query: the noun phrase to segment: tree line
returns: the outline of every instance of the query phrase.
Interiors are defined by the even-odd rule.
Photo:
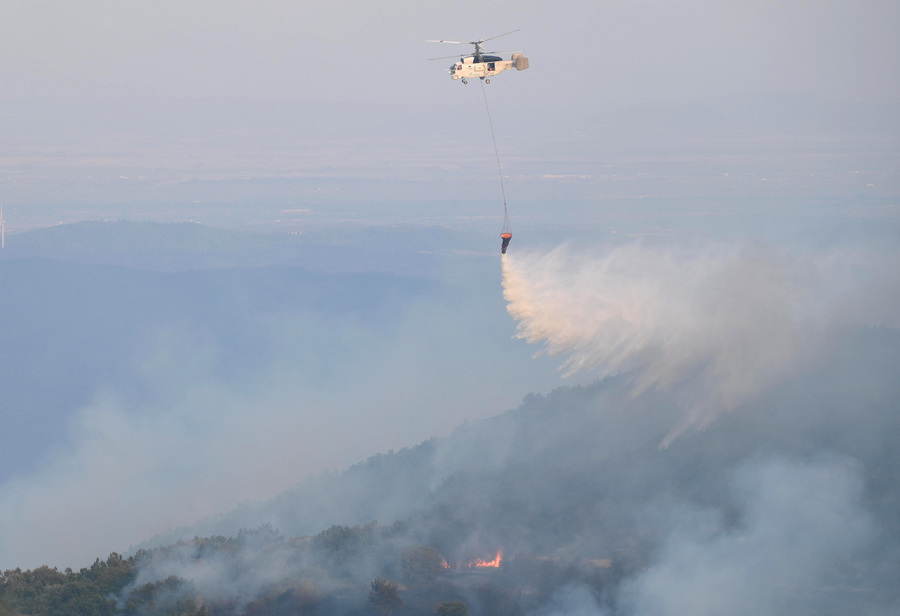
[[[115,553],[78,571],[42,566],[32,570],[14,569],[0,572],[0,616],[295,616],[299,615],[398,616],[433,613],[442,616],[522,616],[533,611],[557,589],[572,581],[591,584],[599,591],[606,581],[547,559],[514,558],[492,572],[452,571],[436,547],[410,544],[404,540],[404,523],[384,527],[376,522],[361,526],[334,526],[312,537],[286,538],[267,525],[254,530],[242,530],[237,537],[204,537],[138,552],[128,557]]]

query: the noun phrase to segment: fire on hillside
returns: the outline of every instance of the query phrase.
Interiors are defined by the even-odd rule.
[[[485,569],[498,568],[501,566],[502,558],[502,550],[498,550],[492,560],[481,559],[477,559],[465,562],[463,561],[451,563],[447,561],[442,562],[445,569],[457,570],[476,569]]]
[[[502,560],[502,551],[498,550],[493,560],[488,561],[479,559],[475,561],[468,564],[469,567],[484,568],[499,568]]]

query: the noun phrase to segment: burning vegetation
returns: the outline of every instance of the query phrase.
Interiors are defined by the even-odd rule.
[[[501,564],[502,558],[502,551],[498,550],[493,560],[488,561],[479,559],[471,563],[469,563],[469,567],[482,568],[499,568]]]
[[[453,570],[457,571],[469,569],[481,569],[500,568],[502,561],[502,550],[498,550],[492,560],[483,559],[461,560],[452,564],[446,560],[442,560],[442,567],[447,570]]]

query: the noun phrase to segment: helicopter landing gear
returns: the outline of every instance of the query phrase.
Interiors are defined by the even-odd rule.
[[[462,81],[463,84],[468,84],[467,79],[463,78]]]

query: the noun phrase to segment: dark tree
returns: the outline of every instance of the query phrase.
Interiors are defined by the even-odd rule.
[[[468,609],[466,604],[462,601],[457,600],[455,601],[445,602],[438,604],[435,608],[434,612],[436,616],[468,616]]]
[[[202,616],[209,613],[204,603],[197,593],[192,583],[175,576],[171,576],[153,583],[149,583],[133,590],[125,603],[123,614],[127,616],[136,616],[149,613],[183,616]]]
[[[407,584],[431,583],[442,572],[445,562],[443,558],[435,548],[428,546],[420,546],[403,550],[400,555],[400,566],[403,579]]]
[[[376,607],[385,616],[391,616],[394,609],[402,606],[403,602],[399,595],[397,583],[392,581],[381,578],[375,578],[371,583],[371,589],[369,593],[369,603]]]
[[[489,616],[521,616],[523,611],[516,598],[514,593],[509,589],[491,583],[487,583],[479,588],[477,594],[477,613]]]

